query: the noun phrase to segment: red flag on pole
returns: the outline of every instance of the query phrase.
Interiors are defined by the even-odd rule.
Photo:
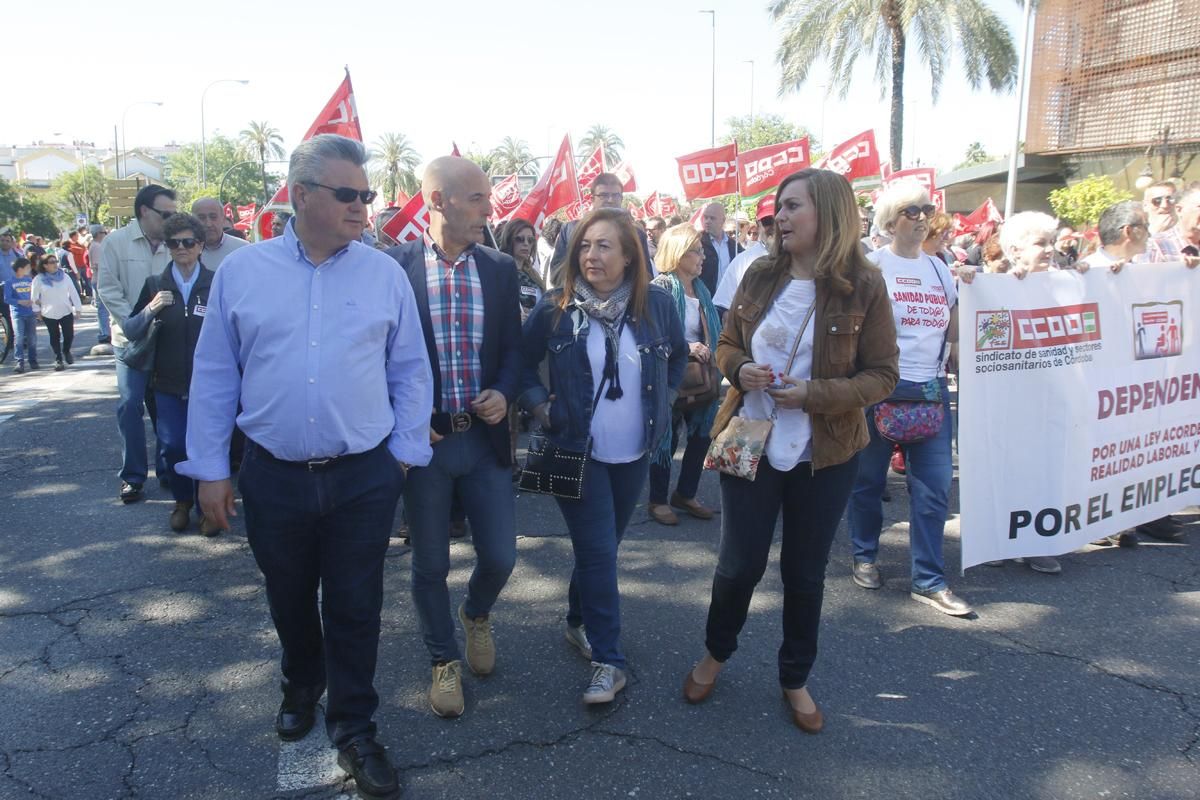
[[[420,238],[428,228],[430,223],[428,206],[424,202],[423,196],[419,191],[409,202],[389,219],[383,226],[380,231],[400,243],[414,240]]]
[[[244,206],[237,206],[238,220],[240,222],[248,221],[254,217],[256,210],[256,204],[252,203]]]
[[[914,181],[922,185],[931,196],[936,188],[935,183],[935,170],[931,168],[913,168],[909,169],[891,172],[881,181],[884,188],[895,182],[905,180]]]
[[[738,178],[741,196],[748,197],[757,195],[777,187],[785,177],[810,166],[809,139],[805,137],[801,139],[770,145],[737,154]]]
[[[320,134],[336,134],[362,142],[363,138],[356,108],[350,77],[348,70],[344,79],[303,137],[302,142]]]
[[[224,205],[223,210],[224,217],[228,220],[232,221],[234,218],[234,213],[232,207],[230,203],[226,202]]]
[[[622,181],[622,188],[624,192],[629,193],[635,192],[637,188],[636,178],[632,169],[627,162],[623,161],[614,168],[613,173]]]
[[[553,162],[521,204],[512,213],[511,217],[524,219],[539,227],[542,220],[556,211],[569,206],[580,201],[578,179],[568,134],[563,140]]]
[[[977,231],[984,223],[991,222],[996,223],[1003,222],[1003,216],[989,196],[976,210],[967,215],[955,214],[955,234],[959,235]]]
[[[580,168],[578,175],[579,186],[581,191],[588,188],[599,174],[605,171],[605,159],[603,146],[603,142],[601,142]]]
[[[643,201],[643,209],[647,217],[657,216],[661,215],[661,200],[656,190]]]
[[[514,173],[493,186],[491,193],[492,216],[496,219],[504,219],[520,205],[521,197],[518,176]]]
[[[688,221],[688,224],[692,226],[696,231],[703,231],[702,221],[701,219],[704,205],[702,204],[694,211]]]
[[[718,197],[738,193],[737,143],[730,144],[700,151],[676,158],[686,200]]]
[[[943,190],[936,190],[931,193],[931,201],[939,213],[945,211],[945,195]]]
[[[868,130],[836,146],[815,166],[837,172],[850,180],[878,175],[880,171],[880,163],[873,130]]]
[[[659,201],[659,215],[667,219],[679,213],[679,208],[674,198],[667,196],[660,196]]]
[[[411,200],[411,196],[401,188],[398,188],[393,206],[402,208]]]

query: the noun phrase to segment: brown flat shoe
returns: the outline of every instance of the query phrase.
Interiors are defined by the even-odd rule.
[[[684,498],[676,492],[671,496],[670,505],[675,508],[686,512],[693,517],[703,520],[711,520],[714,516],[714,512],[706,507],[694,498]]]
[[[679,524],[679,519],[668,505],[649,504],[648,509],[649,516],[661,525],[674,526]]]
[[[715,686],[715,679],[712,683],[703,684],[698,682],[694,679],[693,670],[689,670],[685,678],[683,686],[683,696],[686,702],[694,705],[702,703],[710,696]]]
[[[782,696],[791,713],[794,724],[804,732],[810,734],[817,734],[823,729],[823,715],[819,707],[814,702],[815,710],[811,713],[800,712],[792,706],[786,690],[783,690]]]

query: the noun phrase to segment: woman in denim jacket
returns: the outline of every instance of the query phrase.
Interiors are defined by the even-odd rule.
[[[686,365],[688,351],[681,323],[669,292],[650,285],[642,251],[630,216],[622,210],[604,208],[585,215],[572,237],[561,290],[550,291],[534,308],[524,326],[524,369],[520,405],[533,413],[551,443],[563,449],[588,453],[580,500],[556,498],[570,533],[576,561],[569,587],[566,639],[592,662],[592,676],[583,696],[584,703],[609,703],[625,685],[625,659],[620,643],[620,614],[617,575],[617,549],[647,479],[649,455],[670,432],[671,408]],[[537,371],[544,358],[549,362],[550,389],[545,388]]]

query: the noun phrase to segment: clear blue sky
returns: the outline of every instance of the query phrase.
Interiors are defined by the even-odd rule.
[[[606,124],[623,138],[642,191],[679,192],[674,157],[708,146],[710,134],[711,22],[701,7],[717,10],[717,139],[728,117],[750,112],[751,59],[754,63],[754,108],[808,127],[829,145],[873,126],[882,150],[887,151],[888,111],[865,59],[848,98],[823,100],[824,66],[803,91],[778,96],[777,33],[763,0],[611,1],[601,4],[532,0],[413,3],[402,1],[238,3],[121,2],[106,9],[91,2],[63,0],[52,5],[21,3],[6,9],[5,83],[11,90],[0,124],[0,143],[23,145],[35,140],[110,142],[126,107],[140,100],[163,100],[163,107],[135,106],[125,114],[129,146],[195,141],[200,137],[200,100],[203,87],[217,78],[250,79],[249,86],[217,85],[206,95],[206,130],[235,136],[251,119],[269,121],[293,147],[350,66],[366,143],[389,131],[406,133],[425,160],[448,152],[453,139],[463,148],[491,149],[507,134],[527,141],[535,154],[551,153],[566,132],[577,142],[592,123]],[[973,92],[956,76],[959,61],[953,57],[938,105],[931,105],[927,71],[909,47],[905,157],[946,169],[961,159],[969,142],[980,140],[995,155],[1010,150],[1016,97]],[[988,0],[1019,38],[1020,5],[1010,0]]]

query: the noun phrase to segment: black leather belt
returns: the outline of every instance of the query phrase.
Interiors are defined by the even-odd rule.
[[[266,459],[275,463],[287,466],[305,469],[310,472],[319,472],[327,470],[337,465],[348,463],[365,456],[369,455],[379,448],[386,445],[386,439],[374,448],[359,453],[347,454],[303,461],[291,461],[278,458],[265,448],[252,440],[247,439],[247,449],[252,448]]]
[[[475,414],[466,412],[453,413],[439,412],[431,415],[430,426],[437,434],[443,436],[453,433],[460,433],[468,431],[475,424],[482,425],[486,424]]]

